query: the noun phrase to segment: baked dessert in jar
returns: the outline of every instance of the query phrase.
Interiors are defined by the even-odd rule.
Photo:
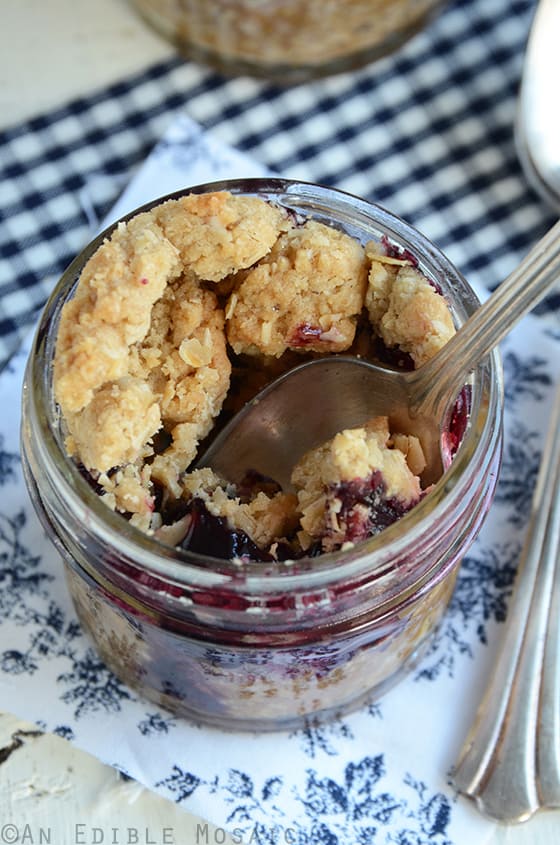
[[[443,0],[319,0],[210,0],[134,0],[135,7],[151,25],[179,47],[187,57],[207,63],[226,73],[240,73],[266,77],[282,84],[298,82],[354,68],[376,59],[395,49],[425,26],[431,17],[443,4]]]
[[[382,360],[389,366],[412,367],[431,353],[441,324],[441,342],[477,308],[476,296],[448,260],[419,233],[383,209],[356,197],[315,185],[268,179],[216,183],[157,200],[103,233],[68,268],[45,309],[29,361],[23,401],[22,462],[30,495],[47,533],[63,559],[68,584],[79,618],[106,662],[122,680],[152,700],[186,717],[227,728],[275,730],[344,712],[380,694],[415,664],[446,608],[461,559],[488,512],[496,481],[501,449],[501,377],[496,353],[478,367],[450,422],[454,457],[444,476],[430,490],[422,489],[422,454],[410,433],[391,430],[383,419],[367,420],[318,445],[298,462],[290,491],[253,472],[235,485],[189,463],[216,430],[271,379],[309,357],[353,354]],[[255,292],[268,287],[282,298],[258,297],[260,309],[247,307]],[[331,266],[344,276],[348,297],[339,297]],[[326,237],[337,260],[324,262]],[[413,300],[429,305],[414,318]],[[318,279],[326,295],[316,296]],[[124,290],[133,298],[124,307]]]

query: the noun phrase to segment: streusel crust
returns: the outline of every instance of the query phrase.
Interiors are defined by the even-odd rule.
[[[155,533],[166,542],[194,543],[203,554],[206,538],[228,546],[227,530],[238,535],[228,547],[265,559],[329,551],[365,538],[398,518],[419,499],[424,457],[417,438],[389,430],[386,419],[376,419],[361,428],[343,431],[304,457],[292,473],[296,496],[263,479],[237,488],[208,469],[190,469],[202,441],[213,432],[217,418],[226,418],[270,380],[301,361],[301,354],[330,354],[352,349],[358,321],[370,325],[388,348],[397,347],[411,356],[417,367],[432,356],[455,331],[444,298],[417,269],[413,258],[383,244],[364,247],[351,236],[317,221],[301,219],[261,199],[216,192],[170,200],[117,226],[84,266],[73,298],[62,309],[54,366],[54,389],[67,428],[66,449],[82,466],[107,505],[123,513],[140,529]]]
[[[386,256],[377,244],[369,244],[367,250],[371,263],[365,302],[371,324],[389,348],[396,347],[410,355],[417,368],[436,354],[447,342],[455,332],[453,321],[445,300],[422,273],[406,259],[397,259]]]
[[[255,267],[241,275],[239,283],[229,298],[226,311],[228,341],[236,353],[260,354],[278,357],[288,350],[338,353],[349,348],[354,338],[357,320],[363,306],[367,270],[364,250],[359,243],[345,234],[315,221],[308,221],[302,226],[290,230],[281,236],[266,257]]]
[[[178,251],[183,268],[187,267],[203,280],[218,282],[233,273],[251,266],[268,253],[278,237],[279,232],[290,225],[286,213],[278,207],[268,204],[257,198],[233,196],[227,192],[216,192],[198,195],[188,195],[176,200],[170,200],[155,208],[152,213],[167,238]]]

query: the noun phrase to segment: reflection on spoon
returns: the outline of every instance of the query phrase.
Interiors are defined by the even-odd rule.
[[[516,120],[515,135],[519,158],[529,182],[551,207],[560,213],[560,110],[557,105],[558,95],[557,91],[560,68],[559,36],[560,32],[560,0],[540,0],[533,22],[526,52]]]

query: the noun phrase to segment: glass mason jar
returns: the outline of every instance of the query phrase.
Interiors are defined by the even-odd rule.
[[[262,76],[283,83],[297,82],[330,73],[348,70],[376,59],[393,50],[424,27],[431,15],[443,4],[443,0],[166,0],[165,0],[132,0],[137,9],[150,24],[176,45],[189,57],[212,65],[221,71]]]
[[[453,461],[435,487],[408,514],[376,536],[350,549],[290,563],[238,563],[215,559],[168,546],[142,532],[104,504],[65,452],[61,425],[52,387],[52,363],[61,307],[72,294],[81,269],[109,231],[105,231],[68,267],[46,306],[28,363],[23,398],[22,449],[26,480],[35,508],[64,562],[68,585],[79,617],[106,663],[123,681],[153,701],[181,715],[225,728],[274,729],[298,726],[306,719],[342,713],[381,693],[416,663],[447,606],[462,557],[477,533],[491,503],[500,463],[502,435],[502,381],[498,354],[492,354],[478,366],[470,381],[471,406],[465,433]],[[157,200],[140,210],[185,193],[220,190],[266,198],[295,212],[338,227],[362,242],[384,239],[415,254],[421,271],[444,292],[458,326],[475,310],[479,303],[469,285],[438,249],[413,228],[377,205],[332,189],[279,179],[229,180],[198,187]]]

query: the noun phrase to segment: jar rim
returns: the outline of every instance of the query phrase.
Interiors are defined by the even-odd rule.
[[[335,580],[356,577],[369,570],[381,573],[391,567],[394,557],[404,550],[413,530],[429,537],[430,527],[445,509],[460,501],[468,484],[469,469],[488,449],[500,417],[503,391],[499,354],[496,349],[475,369],[472,380],[472,411],[460,446],[449,468],[422,500],[394,524],[350,549],[290,562],[233,561],[210,557],[167,545],[140,530],[106,506],[81,474],[75,462],[67,454],[57,427],[60,420],[52,389],[52,364],[60,311],[74,291],[85,263],[117,225],[168,200],[177,199],[188,194],[221,191],[259,196],[302,214],[312,214],[317,219],[319,203],[325,220],[340,225],[354,234],[367,232],[369,240],[382,234],[398,245],[410,249],[418,260],[420,269],[431,279],[444,283],[444,292],[458,294],[461,299],[453,301],[463,321],[479,306],[479,300],[466,280],[439,249],[414,227],[380,205],[342,190],[299,180],[265,177],[264,178],[220,180],[186,188],[157,198],[140,206],[107,227],[82,250],[65,270],[45,306],[29,357],[26,379],[26,389],[41,436],[37,446],[44,466],[64,496],[66,505],[78,520],[87,522],[89,529],[107,544],[118,548],[141,569],[179,584],[206,586],[228,583],[233,589],[239,583],[246,590],[257,592],[264,586],[267,592],[325,585]],[[488,389],[488,402],[481,403],[484,386]],[[337,212],[334,222],[328,215]]]

